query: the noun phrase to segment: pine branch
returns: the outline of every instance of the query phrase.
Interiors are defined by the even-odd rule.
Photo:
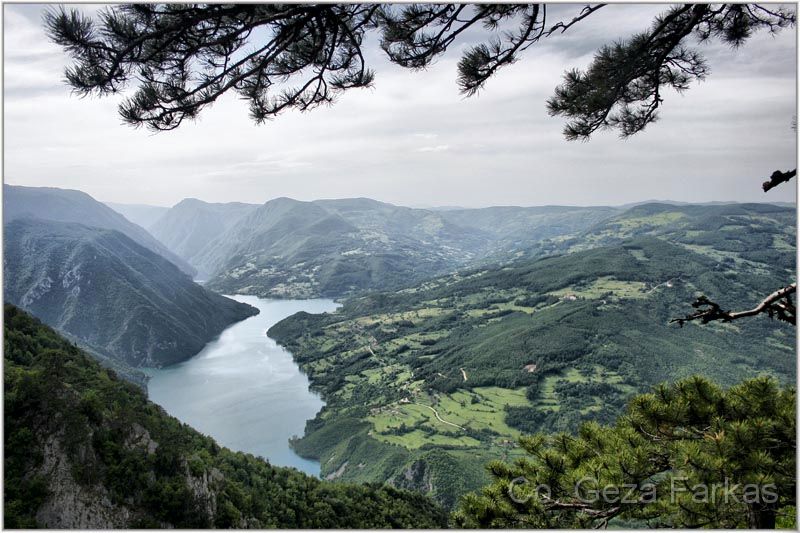
[[[136,92],[119,106],[124,122],[134,126],[144,125],[156,131],[175,129],[186,119],[193,119],[229,90],[249,102],[251,116],[258,124],[291,108],[304,112],[332,102],[345,90],[370,86],[375,74],[367,66],[361,47],[368,32],[381,33],[381,46],[393,63],[412,69],[425,69],[467,31],[482,25],[487,41],[467,49],[458,65],[458,83],[463,95],[474,95],[500,68],[514,63],[524,51],[545,38],[559,36],[590,17],[605,4],[588,4],[569,20],[548,23],[546,4],[342,4],[118,4],[105,9],[94,20],[73,9],[60,8],[48,11],[44,20],[48,37],[63,48],[73,60],[65,72],[66,82],[80,95],[116,93],[132,85]],[[796,13],[788,8],[738,4],[685,4],[674,7],[656,19],[651,29],[601,49],[586,72],[570,71],[547,104],[551,114],[568,117],[567,139],[587,139],[597,130],[615,128],[625,137],[634,135],[656,120],[663,102],[662,87],[685,91],[694,80],[703,80],[709,71],[702,56],[685,44],[691,40],[702,42],[713,37],[738,47],[759,29],[773,33],[796,24]],[[516,31],[500,31],[507,25],[516,25]]]

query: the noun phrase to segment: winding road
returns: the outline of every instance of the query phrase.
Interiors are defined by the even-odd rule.
[[[417,405],[419,405],[427,408],[431,410],[435,415],[438,420],[443,423],[449,425],[456,427],[462,430],[465,430],[465,428],[454,423],[446,421],[447,420],[442,419],[438,413],[433,407],[419,403],[415,402],[411,402]]]

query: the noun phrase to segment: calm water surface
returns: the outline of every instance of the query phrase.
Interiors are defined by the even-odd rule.
[[[321,313],[334,310],[339,305],[331,300],[271,300],[238,295],[229,297],[259,308],[260,314],[232,325],[190,360],[166,368],[149,370],[150,380],[148,386],[150,399],[164,407],[169,413],[203,433],[211,436],[223,446],[261,456],[276,465],[294,467],[313,475],[319,475],[319,463],[301,458],[290,449],[288,441],[293,435],[303,435],[306,420],[313,418],[323,405],[321,398],[309,391],[307,378],[293,361],[291,354],[266,336],[267,329],[280,320],[297,312]]]

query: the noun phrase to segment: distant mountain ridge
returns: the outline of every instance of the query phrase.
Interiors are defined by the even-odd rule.
[[[498,206],[493,207],[470,209],[451,209],[441,213],[442,217],[451,222],[462,227],[470,228],[487,233],[492,237],[483,254],[500,257],[505,254],[510,255],[521,249],[525,249],[542,240],[569,235],[580,231],[620,213],[620,209],[604,206],[590,207],[556,206],[519,207],[512,206]]]
[[[129,204],[109,202],[103,202],[108,206],[119,213],[132,222],[150,231],[152,225],[171,208],[168,207],[139,204]]]
[[[193,277],[195,270],[184,260],[172,252],[144,229],[130,221],[122,215],[84,192],[76,190],[45,187],[31,187],[3,185],[3,218],[4,224],[20,218],[36,218],[53,221],[78,223],[100,228],[110,229],[119,231],[141,245],[164,257],[176,265],[183,271]]]
[[[196,268],[202,277],[209,276],[207,287],[222,293],[245,293],[268,297],[340,296],[360,291],[392,288],[451,271],[492,253],[505,254],[543,238],[579,231],[618,212],[612,208],[583,208],[569,207],[460,209],[438,211],[397,206],[365,198],[306,201],[278,198],[259,206],[244,204],[209,204],[192,198],[177,204],[153,226],[153,234]]]
[[[731,205],[755,203],[762,203],[782,207],[796,207],[796,202],[750,202],[728,201],[691,202],[667,200],[651,199],[646,201],[631,202],[617,206],[615,206],[620,208],[625,209],[647,204],[662,204],[676,206],[710,206]]]
[[[259,207],[257,204],[233,203],[209,203],[191,198],[187,198],[165,211],[153,224],[150,229],[153,235],[172,251],[191,264],[197,264],[195,257],[206,245],[232,226],[243,217]],[[210,274],[204,271],[197,272],[202,279]]]
[[[32,313],[49,325],[66,333],[88,347],[132,367],[159,366],[175,363],[192,356],[230,324],[257,313],[256,309],[208,291],[196,284],[168,260],[135,242],[121,232],[72,223],[20,218],[5,224],[4,259],[4,299]]]
[[[455,246],[458,242],[469,242],[470,234],[425,211],[401,208],[365,199],[302,202],[285,197],[270,201],[247,214],[205,246],[192,260],[198,270],[213,275],[206,286],[220,292],[241,292],[273,297],[291,297],[338,296],[356,290],[379,286],[389,286],[403,279],[420,279],[432,272],[441,272],[468,259],[469,255]]]
[[[166,244],[199,271],[210,289],[220,292],[253,294],[265,297],[339,297],[366,291],[398,288],[466,267],[508,262],[605,244],[641,234],[657,234],[659,229],[612,232],[612,241],[588,235],[605,223],[657,204],[678,214],[683,209],[692,221],[705,214],[735,211],[743,205],[762,205],[765,210],[787,210],[772,204],[684,204],[677,202],[638,204],[626,209],[604,206],[591,207],[559,206],[421,209],[398,206],[366,198],[326,199],[307,202],[277,197],[259,206],[244,204],[210,204],[192,199],[181,202],[164,215],[153,231]]]

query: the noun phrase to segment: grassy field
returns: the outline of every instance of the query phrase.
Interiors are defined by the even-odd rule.
[[[581,298],[599,298],[607,294],[617,298],[645,298],[648,290],[646,283],[634,281],[623,281],[615,279],[613,276],[604,276],[584,283],[580,286],[568,286],[549,293],[559,297],[564,297],[570,295]]]

